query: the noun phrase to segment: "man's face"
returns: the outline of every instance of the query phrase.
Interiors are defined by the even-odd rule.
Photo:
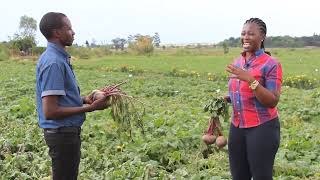
[[[71,46],[74,40],[74,36],[75,34],[72,28],[72,27],[71,23],[67,17],[65,17],[64,16],[63,21],[64,26],[57,30],[59,32],[59,36],[58,38],[60,42],[63,46]]]

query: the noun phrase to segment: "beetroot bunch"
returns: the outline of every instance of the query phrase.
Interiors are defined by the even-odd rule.
[[[208,128],[203,136],[202,135],[202,140],[208,145],[213,144],[215,143],[219,148],[223,148],[227,143],[227,139],[223,136],[222,127],[220,121],[221,117],[222,118],[226,120],[229,116],[228,111],[228,104],[224,98],[222,97],[217,97],[219,98],[213,97],[215,98],[210,99],[204,107],[204,111],[210,113],[209,123]]]
[[[114,121],[118,123],[120,128],[125,131],[129,132],[131,138],[132,134],[132,130],[135,126],[136,127],[140,128],[142,133],[144,134],[143,122],[142,118],[145,113],[145,109],[142,102],[138,100],[133,97],[128,95],[120,89],[120,85],[127,83],[127,81],[125,81],[114,85],[110,85],[102,88],[99,90],[94,90],[92,93],[92,99],[95,100],[103,98],[108,97],[107,100],[111,107],[111,115]]]
[[[202,140],[208,145],[213,144],[215,143],[219,148],[223,148],[227,143],[227,141],[225,137],[223,135],[221,125],[219,119],[215,118],[210,118],[209,121],[209,126],[207,130],[203,136],[202,135]]]

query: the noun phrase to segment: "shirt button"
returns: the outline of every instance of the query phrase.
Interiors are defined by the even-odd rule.
[[[240,112],[238,112],[238,115],[240,115]]]
[[[239,103],[239,101],[236,102]]]

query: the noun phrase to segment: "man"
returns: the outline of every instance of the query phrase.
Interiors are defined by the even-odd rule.
[[[46,38],[48,42],[46,51],[41,55],[37,64],[36,73],[36,85],[37,107],[40,128],[44,128],[44,137],[49,149],[49,154],[52,160],[52,175],[54,180],[70,180],[77,179],[80,156],[80,150],[81,142],[80,138],[81,126],[85,119],[85,112],[89,112],[97,110],[102,110],[108,107],[107,101],[107,97],[103,99],[92,101],[92,95],[81,97],[80,92],[70,61],[70,56],[65,50],[65,46],[71,46],[75,35],[70,22],[66,15],[61,13],[49,12],[43,16],[40,22],[40,31]]]

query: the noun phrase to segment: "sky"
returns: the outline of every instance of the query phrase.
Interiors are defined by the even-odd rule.
[[[159,33],[162,44],[212,43],[217,43],[231,37],[239,37],[244,22],[251,17],[257,17],[263,20],[267,26],[267,36],[277,36],[288,35],[296,37],[307,36],[311,36],[315,33],[320,35],[320,15],[319,10],[320,4],[319,0],[219,0],[88,0],[6,0],[1,2],[0,11],[0,20],[1,24],[0,37],[0,41],[8,41],[9,37],[18,32],[20,17],[26,15],[35,19],[38,25],[43,15],[48,12],[61,12],[67,15],[71,22],[75,33],[75,43],[83,45],[87,39],[91,43],[94,39],[97,44],[104,44],[111,43],[111,40],[118,37],[123,38],[139,33],[143,35],[154,35],[155,31]],[[36,40],[40,46],[46,45],[46,40],[37,28]]]

